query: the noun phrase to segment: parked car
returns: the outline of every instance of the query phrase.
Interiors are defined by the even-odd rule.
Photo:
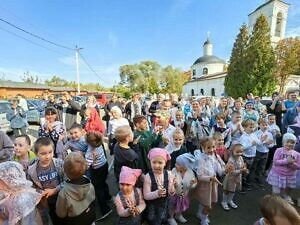
[[[7,133],[11,132],[12,130],[10,126],[10,122],[7,120],[6,115],[7,112],[10,108],[10,104],[9,102],[4,100],[0,100],[0,130]]]
[[[80,107],[81,106],[86,103],[86,101],[87,97],[85,96],[74,96],[72,97],[78,104],[79,102]]]
[[[41,100],[37,99],[27,99],[26,98],[28,107],[27,118],[27,122],[30,123],[40,123],[40,115],[38,109],[39,101]]]

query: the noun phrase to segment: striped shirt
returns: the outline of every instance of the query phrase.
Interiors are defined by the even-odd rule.
[[[93,169],[97,169],[103,166],[107,162],[103,147],[102,146],[102,145],[96,148],[92,148],[91,146],[88,146],[87,153],[86,151],[85,158],[88,164],[88,167],[92,166]]]

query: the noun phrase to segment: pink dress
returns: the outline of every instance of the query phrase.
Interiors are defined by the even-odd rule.
[[[225,191],[234,192],[237,190],[240,190],[241,184],[242,175],[240,171],[244,166],[244,162],[242,157],[240,156],[236,158],[232,156],[231,156],[228,161],[226,166],[233,166],[234,168],[235,169],[231,172],[226,174],[226,175],[223,182],[223,188]]]
[[[190,189],[195,188],[197,184],[196,183],[192,184],[191,183],[194,178],[195,180],[195,175],[191,169],[187,169],[187,170],[182,178],[181,173],[177,172],[176,168],[172,168],[172,172],[176,178],[175,189],[175,194],[174,196],[170,196],[169,203],[170,210],[175,212],[176,213],[181,213],[185,211],[189,208],[189,204],[190,202],[188,194],[189,194]]]

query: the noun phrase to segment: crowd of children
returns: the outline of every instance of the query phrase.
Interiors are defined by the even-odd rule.
[[[290,192],[300,186],[300,153],[295,150],[295,145],[300,140],[292,132],[282,135],[280,129],[275,123],[275,115],[271,114],[258,118],[258,114],[253,107],[253,103],[249,102],[245,105],[247,113],[225,107],[223,98],[219,107],[213,109],[203,99],[191,101],[191,110],[185,114],[186,107],[173,107],[170,112],[168,100],[163,101],[160,109],[158,108],[152,116],[151,124],[146,116],[138,115],[132,118],[133,130],[128,120],[124,118],[120,108],[113,106],[107,132],[110,152],[113,159],[109,167],[104,141],[105,129],[92,119],[97,113],[94,108],[87,108],[85,113],[86,123],[84,128],[79,124],[74,123],[67,132],[62,123],[56,120],[55,108],[45,109],[46,121],[38,131],[44,134],[34,142],[32,152],[30,138],[26,135],[17,136],[14,140],[14,155],[0,163],[0,224],[75,225],[92,225],[97,220],[103,220],[113,212],[109,202],[113,199],[118,217],[115,224],[124,225],[139,225],[143,223],[151,225],[189,223],[183,214],[188,210],[192,199],[198,202],[197,216],[201,225],[206,225],[210,223],[209,215],[212,209],[212,204],[218,202],[219,190],[223,193],[220,205],[226,211],[239,208],[236,192],[245,193],[252,190],[254,186],[262,187],[269,183],[272,187],[272,194],[277,196],[267,196],[262,200],[261,209],[263,216],[256,224],[261,225],[265,224],[278,225],[284,220],[290,221],[290,224],[299,224],[299,216],[290,205],[295,205]],[[107,181],[109,170],[113,167],[115,183],[119,190],[116,196],[112,198]],[[96,203],[101,211],[96,213]],[[267,204],[277,204],[274,209]],[[28,204],[28,208],[24,209],[24,204]],[[96,219],[96,214],[100,214],[100,218]]]

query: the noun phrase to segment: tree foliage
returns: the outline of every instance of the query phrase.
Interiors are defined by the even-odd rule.
[[[275,66],[275,57],[273,48],[271,44],[270,30],[265,16],[261,15],[257,20],[254,26],[246,51],[246,55],[245,64],[247,71],[247,92],[251,92],[255,95],[262,96],[270,95],[274,91],[276,87],[276,82],[275,78],[273,74]]]
[[[21,76],[22,81],[26,83],[35,84],[41,83],[41,82],[40,78],[36,75],[33,75],[29,73],[29,71],[25,72],[24,72],[23,76]]]
[[[182,89],[183,83],[188,80],[187,76],[179,69],[168,66],[164,68],[161,65],[154,61],[143,61],[137,64],[125,65],[121,66],[119,70],[120,72],[121,85],[128,87],[131,92],[152,93],[157,93],[161,91],[168,93],[175,93],[182,94]]]
[[[59,77],[54,75],[51,79],[45,81],[45,82],[48,86],[59,87],[70,87],[78,89],[77,88],[77,82],[73,81],[68,81]],[[80,86],[81,90],[96,91],[101,91],[106,90],[105,88],[98,83],[80,83]]]
[[[290,74],[300,75],[300,39],[298,38],[288,38],[280,41],[276,47],[275,52],[276,62],[277,62],[275,70],[275,75],[278,82],[280,88],[279,90],[282,94],[283,90],[283,89],[287,82],[287,78],[288,78]]]
[[[256,95],[262,96],[271,94],[274,90],[276,85],[276,81],[273,74],[275,65],[275,58],[273,49],[271,43],[268,24],[266,19],[262,14],[257,20],[255,24],[251,35],[248,37],[246,29],[246,25],[242,25],[240,32],[237,37],[232,52],[230,62],[228,69],[228,74],[225,80],[225,89],[228,94],[233,97],[245,96],[249,91]]]
[[[245,82],[245,77],[246,73],[244,63],[245,63],[247,44],[248,46],[249,37],[247,28],[246,24],[243,24],[240,29],[240,31],[236,38],[232,51],[229,65],[227,69],[227,75],[225,79],[225,92],[229,95],[235,98],[239,97],[240,96],[244,96],[246,87]]]

